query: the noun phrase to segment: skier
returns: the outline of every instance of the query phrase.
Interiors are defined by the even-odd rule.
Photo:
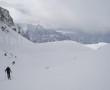
[[[4,53],[4,56],[7,56],[7,53]]]
[[[11,80],[11,76],[10,73],[12,72],[9,66],[5,69],[5,71],[7,74],[8,81],[9,80]]]
[[[12,64],[13,66],[15,63],[15,61],[13,61]]]

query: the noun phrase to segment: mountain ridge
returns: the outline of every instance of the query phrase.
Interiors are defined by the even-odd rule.
[[[29,40],[35,43],[40,43],[51,42],[58,41],[69,40],[78,42],[84,44],[94,44],[102,42],[109,43],[110,43],[110,33],[109,31],[102,33],[104,32],[96,32],[94,33],[86,32],[76,28],[72,30],[58,29],[48,29],[44,27],[43,26],[38,24],[39,25],[25,24],[17,24],[18,28],[19,28],[20,34]]]

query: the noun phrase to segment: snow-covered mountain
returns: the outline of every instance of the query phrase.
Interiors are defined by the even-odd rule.
[[[96,51],[86,47],[82,44],[71,41],[54,42],[50,43],[51,42],[39,44],[34,44],[20,35],[14,31],[8,25],[4,23],[0,23],[0,90],[110,90],[110,71],[109,73],[110,67],[110,54],[109,56],[110,49],[110,45],[108,44],[103,47],[102,47],[97,50]],[[10,66],[12,70],[11,77],[12,75],[12,80],[7,80],[7,78],[4,71],[7,66]],[[15,65],[11,65],[13,61],[15,61]],[[5,29],[1,28],[5,25]]]
[[[110,82],[110,71],[109,73],[110,65],[110,60],[109,62],[110,57],[109,53],[110,47],[110,45],[105,46],[95,51],[84,46],[78,43],[69,41],[58,42],[38,44],[34,44],[22,37],[17,33],[12,30],[11,29],[9,33],[0,30],[0,38],[2,38],[0,41],[0,70],[0,90],[34,90],[38,89],[43,90],[69,90],[73,89],[78,90],[99,90],[106,90],[104,89],[109,90],[110,88],[109,84]],[[8,81],[5,74],[4,69],[5,71],[6,66],[10,66],[12,70],[12,80]],[[12,61],[16,61],[15,65],[12,65]],[[7,56],[4,56],[4,53],[7,53]],[[6,39],[4,40],[2,42],[2,39]],[[6,42],[7,39],[9,42]],[[8,43],[10,42],[14,42],[12,43]]]
[[[58,41],[69,40],[69,37],[65,35],[63,35],[63,34],[56,31],[55,30],[45,29],[43,26],[39,25],[24,24],[17,24],[19,30],[21,35],[25,37],[29,40],[36,43],[37,41],[38,43],[51,42]]]
[[[41,42],[39,43],[49,42],[60,41],[67,40],[76,41],[80,43],[87,44],[94,44],[102,42],[109,43],[110,43],[110,33],[109,31],[103,32],[96,32],[94,33],[82,31],[82,30],[75,28],[73,30],[65,29],[67,30],[63,29],[47,29],[42,26],[38,24],[39,25],[25,24],[17,24],[18,28],[19,28],[19,32],[25,37],[29,40],[35,43],[37,42],[37,43]]]

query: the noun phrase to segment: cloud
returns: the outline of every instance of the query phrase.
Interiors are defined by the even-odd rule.
[[[4,1],[0,1],[0,5],[8,8],[13,8],[24,14],[29,14],[28,9],[23,6],[24,5],[18,4],[12,4]]]
[[[21,22],[34,23],[36,24],[40,22],[40,23],[45,25],[49,27],[55,27],[53,28],[61,27],[70,28],[74,27],[85,28],[83,29],[88,31],[95,30],[105,30],[106,28],[110,28],[110,14],[109,9],[110,11],[110,4],[109,6],[110,0],[21,0],[23,1],[17,0],[4,0],[5,4],[6,4],[7,1],[9,7],[16,9],[10,12],[15,12],[14,19],[17,21],[15,22]],[[19,19],[16,19],[16,17],[19,17]],[[21,13],[20,14],[16,13],[17,12]]]

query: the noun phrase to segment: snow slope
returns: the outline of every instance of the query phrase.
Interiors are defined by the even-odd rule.
[[[107,46],[107,43],[101,42],[100,43],[94,44],[89,44],[85,45],[85,46],[90,48],[94,50],[96,50],[105,46],[106,44]]]
[[[95,51],[84,46],[78,43],[73,42],[69,41],[57,42],[41,44],[33,44],[19,35],[13,31],[11,30],[8,32],[4,32],[0,30],[0,90],[110,90],[110,57],[109,52],[110,48],[109,44],[96,51]],[[7,80],[4,70],[8,65],[10,66],[13,72],[12,75],[12,80]],[[11,62],[15,59],[16,63],[17,64],[13,65],[12,66]],[[8,56],[3,56],[4,52],[7,52]]]

